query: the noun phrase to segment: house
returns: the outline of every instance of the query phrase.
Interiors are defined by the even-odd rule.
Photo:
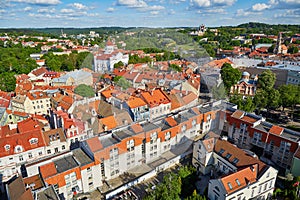
[[[149,119],[150,118],[150,114],[149,109],[147,103],[140,98],[138,97],[130,97],[129,100],[125,101],[123,108],[127,109],[127,110],[133,121],[137,121]]]
[[[57,78],[53,78],[50,82],[51,85],[54,86],[73,86],[71,85],[77,86],[81,84],[89,85],[93,85],[93,78],[92,73],[81,70],[74,70],[76,71],[69,72],[66,74]]]
[[[150,115],[150,120],[166,114],[170,113],[171,107],[171,102],[168,96],[160,89],[155,89],[151,91],[145,91],[140,94],[142,99],[148,104]]]
[[[121,61],[124,65],[127,65],[129,60],[129,55],[127,54],[123,54],[123,52],[122,51],[117,49],[117,48],[111,41],[107,41],[104,51],[100,51],[95,54],[94,55],[94,63],[93,70],[96,72],[102,72],[100,73],[109,72],[113,72],[114,70],[114,64],[115,64]]]
[[[218,138],[211,133],[212,137],[208,137],[201,140],[196,140],[194,144],[193,153],[193,165],[197,167],[198,171],[204,174],[209,174],[213,178],[209,181],[208,190],[208,199],[230,199],[235,198],[239,199],[258,198],[268,199],[273,193],[273,192],[278,171],[272,167],[267,165],[258,159],[255,154],[249,151],[242,150],[230,143],[224,138]]]
[[[86,153],[79,148],[77,148],[71,152],[59,157],[50,159],[50,161],[42,163],[38,168],[42,179],[45,183],[54,187],[60,199],[71,199],[75,195],[79,193],[85,193],[94,191],[98,187],[102,184],[100,177],[100,171],[101,173],[100,165],[95,165],[95,161],[90,158]]]
[[[300,137],[299,133],[270,123],[265,121],[265,119],[260,116],[255,115],[239,110],[234,110],[227,109],[225,113],[222,114],[223,118],[220,122],[222,123],[224,128],[223,131],[228,132],[228,139],[232,141],[239,147],[250,150],[251,148],[259,157],[263,157],[271,163],[274,163],[280,171],[284,173],[288,170],[291,170],[295,153],[296,153],[299,146]]]
[[[0,132],[0,169],[2,176],[0,187],[3,189],[3,183],[7,182],[11,178],[19,173],[21,174],[21,165],[41,157],[45,156],[45,148],[46,144],[43,137],[42,130],[40,126],[38,121],[31,118],[29,118],[15,124],[11,124],[1,127]]]
[[[46,93],[38,91],[34,91],[36,92],[29,92],[25,95],[18,94],[18,95],[12,98],[11,105],[12,111],[16,111],[28,113],[33,114],[46,114],[48,110],[51,106],[50,102],[50,98]]]
[[[69,150],[69,147],[66,141],[66,137],[65,136],[62,128],[56,128],[58,129],[53,129],[46,131],[43,132],[43,135],[46,145],[45,151],[47,155],[51,155],[55,154]]]
[[[254,96],[256,92],[257,86],[257,76],[253,79],[251,81],[250,76],[251,75],[247,72],[246,71],[242,72],[242,79],[236,84],[231,87],[230,92],[232,94],[239,94],[244,96]]]
[[[47,67],[39,67],[31,71],[28,75],[30,78],[30,80],[36,80],[42,78],[44,74],[48,72],[49,71],[45,68]]]

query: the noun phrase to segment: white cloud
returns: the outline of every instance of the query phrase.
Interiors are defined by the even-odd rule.
[[[236,1],[237,0],[190,0],[190,7],[199,8],[204,8],[214,6],[229,6],[233,5]]]
[[[256,15],[259,13],[255,12],[252,12],[248,10],[240,9],[238,9],[235,14],[235,16],[240,17],[245,17],[251,15]]]
[[[151,15],[158,15],[159,13],[159,11],[151,11],[151,13],[150,11]]]
[[[300,9],[290,9],[292,10],[287,10],[283,13],[277,13],[273,16],[276,18],[289,18],[296,19],[298,18],[299,20],[300,16]]]
[[[121,6],[125,6],[131,8],[133,8],[137,9],[141,11],[153,11],[162,10],[166,8],[160,5],[155,5],[151,6],[146,3],[145,1],[141,0],[118,0],[117,3],[117,5]]]
[[[172,9],[170,9],[168,13],[170,15],[174,15],[176,12]]]
[[[45,5],[43,6],[52,5],[56,5],[61,3],[61,1],[59,0],[11,0],[11,2],[27,3],[28,4]]]
[[[142,0],[118,0],[117,3],[119,5],[125,6],[133,8],[141,8],[146,7],[148,6],[146,2]]]
[[[74,13],[76,11],[72,9],[61,9],[60,12],[63,13]]]
[[[28,7],[30,6],[26,7],[22,10],[27,11],[31,11],[32,9],[32,7]]]
[[[39,13],[54,13],[55,12],[55,8],[49,9],[45,8],[41,8],[36,11]]]
[[[108,12],[114,12],[116,9],[112,7],[110,7],[105,10]]]
[[[258,4],[254,4],[252,7],[252,10],[255,11],[262,11],[270,8],[271,6],[272,5],[268,5],[264,3],[256,3]]]
[[[72,7],[77,9],[80,10],[84,10],[88,9],[88,7],[80,3],[74,3],[70,5],[72,6]]]

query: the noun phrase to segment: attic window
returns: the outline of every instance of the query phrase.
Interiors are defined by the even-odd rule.
[[[233,188],[230,182],[228,182],[228,186],[230,189],[231,191]]]
[[[235,180],[239,187],[241,184],[237,178],[236,180]]]
[[[8,144],[4,146],[5,150],[8,151],[10,150],[10,144],[9,146]]]
[[[240,159],[234,158],[233,163],[234,164],[236,164],[239,160]]]
[[[29,141],[31,145],[36,144],[38,143],[38,139],[36,138],[31,138]]]
[[[222,149],[218,152],[221,154],[222,154],[226,151],[223,149]]]
[[[229,159],[232,155],[228,153],[226,156],[227,159]]]
[[[15,153],[18,153],[23,151],[23,150],[22,146],[19,145],[15,147]]]

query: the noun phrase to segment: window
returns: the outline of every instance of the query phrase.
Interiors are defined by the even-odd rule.
[[[10,150],[10,144],[9,146],[8,144],[4,146],[5,150],[8,151]]]
[[[47,150],[47,154],[51,154],[51,150],[49,150],[51,149]]]
[[[228,153],[226,156],[227,159],[229,159],[232,155]]]
[[[15,152],[17,153],[22,152],[23,149],[22,146],[19,145],[15,147]]]
[[[156,142],[157,138],[157,132],[153,132],[155,133],[151,133],[150,140],[151,145],[152,143]]]
[[[192,126],[195,126],[196,124],[196,120],[195,118],[192,122]]]
[[[186,127],[187,129],[186,125],[183,125],[181,128],[182,133],[183,132],[186,131]]]
[[[20,162],[21,161],[23,161],[23,156],[21,154],[19,157]]]
[[[230,182],[228,182],[228,186],[230,189],[231,191],[233,188]]]
[[[58,153],[58,148],[56,147],[55,149],[55,153]]]
[[[36,138],[31,138],[29,141],[31,145],[36,144],[38,143],[38,139]]]
[[[32,158],[32,153],[30,151],[28,154],[29,159],[30,158]]]
[[[273,181],[271,179],[269,187],[270,189],[273,185]]]
[[[62,145],[62,150],[65,150],[65,145]]]
[[[127,142],[127,151],[133,151],[134,149],[134,140],[132,139],[128,141]]]
[[[233,163],[234,164],[236,164],[239,160],[240,159],[234,158]]]
[[[235,180],[239,187],[241,185],[240,181],[237,179]]]
[[[222,154],[226,151],[223,149],[222,149],[218,152],[221,154]]]
[[[166,132],[165,135],[165,141],[171,140],[170,139],[171,133],[170,132]]]

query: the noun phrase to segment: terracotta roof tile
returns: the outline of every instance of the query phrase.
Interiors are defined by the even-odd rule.
[[[179,124],[175,121],[175,119],[171,117],[167,117],[166,119],[165,117],[165,121],[172,127],[176,126],[177,125]]]
[[[228,195],[240,189],[246,187],[250,182],[250,184],[256,182],[257,174],[257,165],[253,165],[244,169],[242,169],[229,175],[222,178],[221,177],[221,182],[222,182]]]
[[[284,130],[284,128],[274,125],[273,125],[269,131],[271,133],[277,135],[281,135]]]
[[[108,116],[110,117],[101,118],[100,121],[102,124],[106,126],[108,130],[110,130],[117,127],[117,124],[115,119],[114,116]]]
[[[92,152],[96,152],[103,149],[103,146],[100,141],[98,137],[95,137],[91,138],[86,140],[86,141],[89,147]]]
[[[57,172],[54,162],[50,162],[50,163],[43,165],[39,167],[40,171],[40,173],[43,178],[44,179],[48,178],[57,174]]]
[[[134,98],[130,98],[127,102],[128,106],[131,108],[135,108],[147,105],[142,99],[137,97],[132,97]]]
[[[245,111],[237,110],[231,115],[234,119],[235,118],[239,119],[244,116],[245,113],[243,112]]]
[[[144,131],[141,125],[136,123],[136,124],[131,125],[130,128],[136,133],[140,133]]]

